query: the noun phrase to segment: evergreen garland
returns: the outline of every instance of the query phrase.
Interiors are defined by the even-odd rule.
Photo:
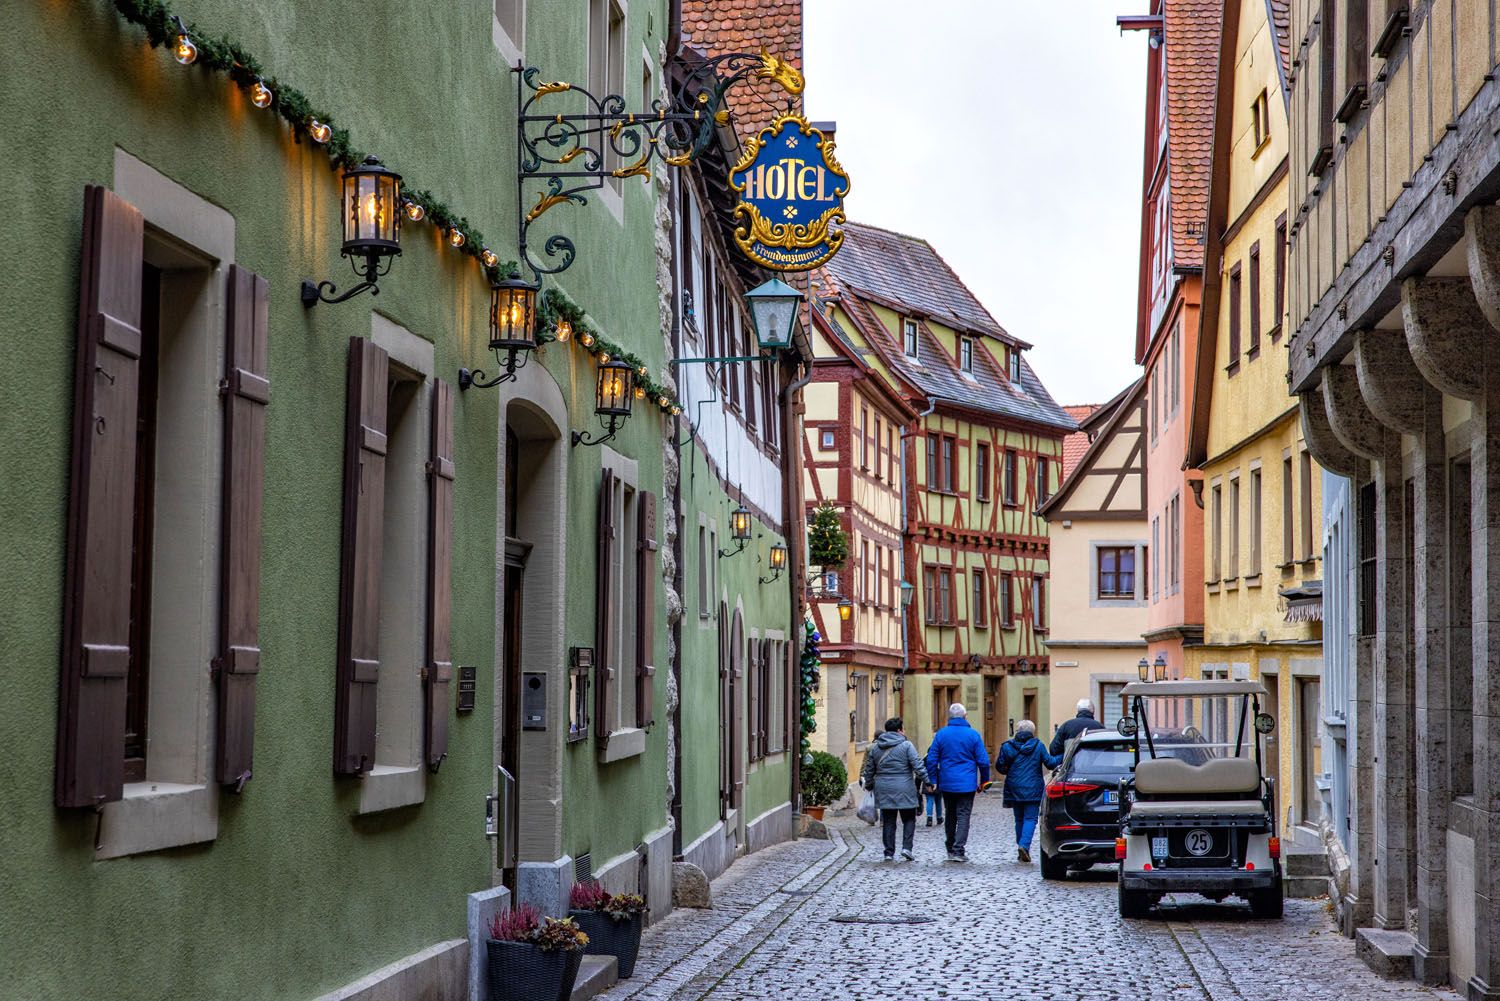
[[[241,90],[248,91],[259,81],[272,93],[268,109],[281,117],[291,129],[296,142],[313,141],[309,129],[314,120],[330,127],[332,133],[322,147],[333,169],[346,170],[362,164],[367,152],[353,145],[348,130],[336,124],[330,112],[315,106],[305,94],[264,70],[259,62],[246,50],[227,37],[212,39],[192,22],[179,22],[162,0],[113,0],[115,8],[125,20],[142,28],[153,47],[172,47],[179,33],[179,24],[198,50],[193,65],[226,74]],[[423,207],[427,219],[445,231],[454,227],[465,235],[465,243],[457,250],[479,261],[487,279],[492,283],[519,270],[513,260],[485,268],[481,258],[486,246],[483,235],[470,222],[427,189],[410,189],[403,171],[403,197]]]
[[[587,318],[585,312],[560,289],[550,285],[542,294],[538,309],[538,344],[560,340],[555,334],[560,323],[568,324],[570,337],[592,355],[597,356],[602,353],[628,364],[635,370],[635,386],[642,390],[645,398],[668,416],[677,416],[682,408],[668,389],[651,378],[649,368],[638,356],[607,339]]]

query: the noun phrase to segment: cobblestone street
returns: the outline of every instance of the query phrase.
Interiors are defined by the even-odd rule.
[[[995,797],[980,797],[966,865],[944,863],[941,828],[918,827],[916,863],[882,862],[878,831],[848,817],[831,821],[833,842],[801,840],[742,859],[714,885],[712,911],[679,910],[647,933],[635,976],[600,997],[613,1001],[792,999],[871,1001],[878,999],[1171,999],[1175,1001],[1311,1001],[1315,999],[1457,999],[1456,994],[1381,980],[1355,959],[1353,943],[1336,934],[1324,900],[1288,900],[1283,921],[1253,922],[1243,905],[1188,898],[1144,922],[1119,919],[1112,871],[1103,866],[1063,883],[1043,883],[1036,866],[1016,863],[1010,815]],[[930,916],[931,923],[906,925],[839,923],[843,917]]]

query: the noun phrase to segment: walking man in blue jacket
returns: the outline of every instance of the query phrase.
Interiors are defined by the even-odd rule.
[[[943,798],[945,843],[948,861],[966,862],[966,847],[974,798],[981,785],[989,781],[990,769],[988,754],[981,735],[966,721],[967,710],[963,704],[955,703],[949,707],[947,725],[935,735],[925,760],[929,781],[935,783]]]

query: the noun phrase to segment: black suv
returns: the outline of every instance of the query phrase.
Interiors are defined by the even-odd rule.
[[[1111,730],[1096,730],[1085,733],[1071,743],[1046,789],[1040,812],[1040,867],[1043,879],[1063,879],[1069,870],[1082,871],[1097,863],[1115,863],[1115,842],[1119,834],[1118,786],[1121,779],[1130,776],[1134,764],[1131,739]],[[1199,764],[1204,751],[1193,746],[1195,735],[1169,731],[1155,734],[1158,756],[1180,757]]]

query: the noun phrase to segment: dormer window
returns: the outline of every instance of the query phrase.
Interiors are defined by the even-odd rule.
[[[973,373],[973,339],[966,337],[959,337],[959,361],[961,370],[966,373]]]
[[[1021,359],[1019,349],[1013,347],[1009,351],[1008,355],[1009,365],[1009,378],[1012,383],[1018,385],[1021,383]]]
[[[916,358],[918,354],[917,321],[907,317],[903,322],[903,344],[904,352],[908,357]]]

